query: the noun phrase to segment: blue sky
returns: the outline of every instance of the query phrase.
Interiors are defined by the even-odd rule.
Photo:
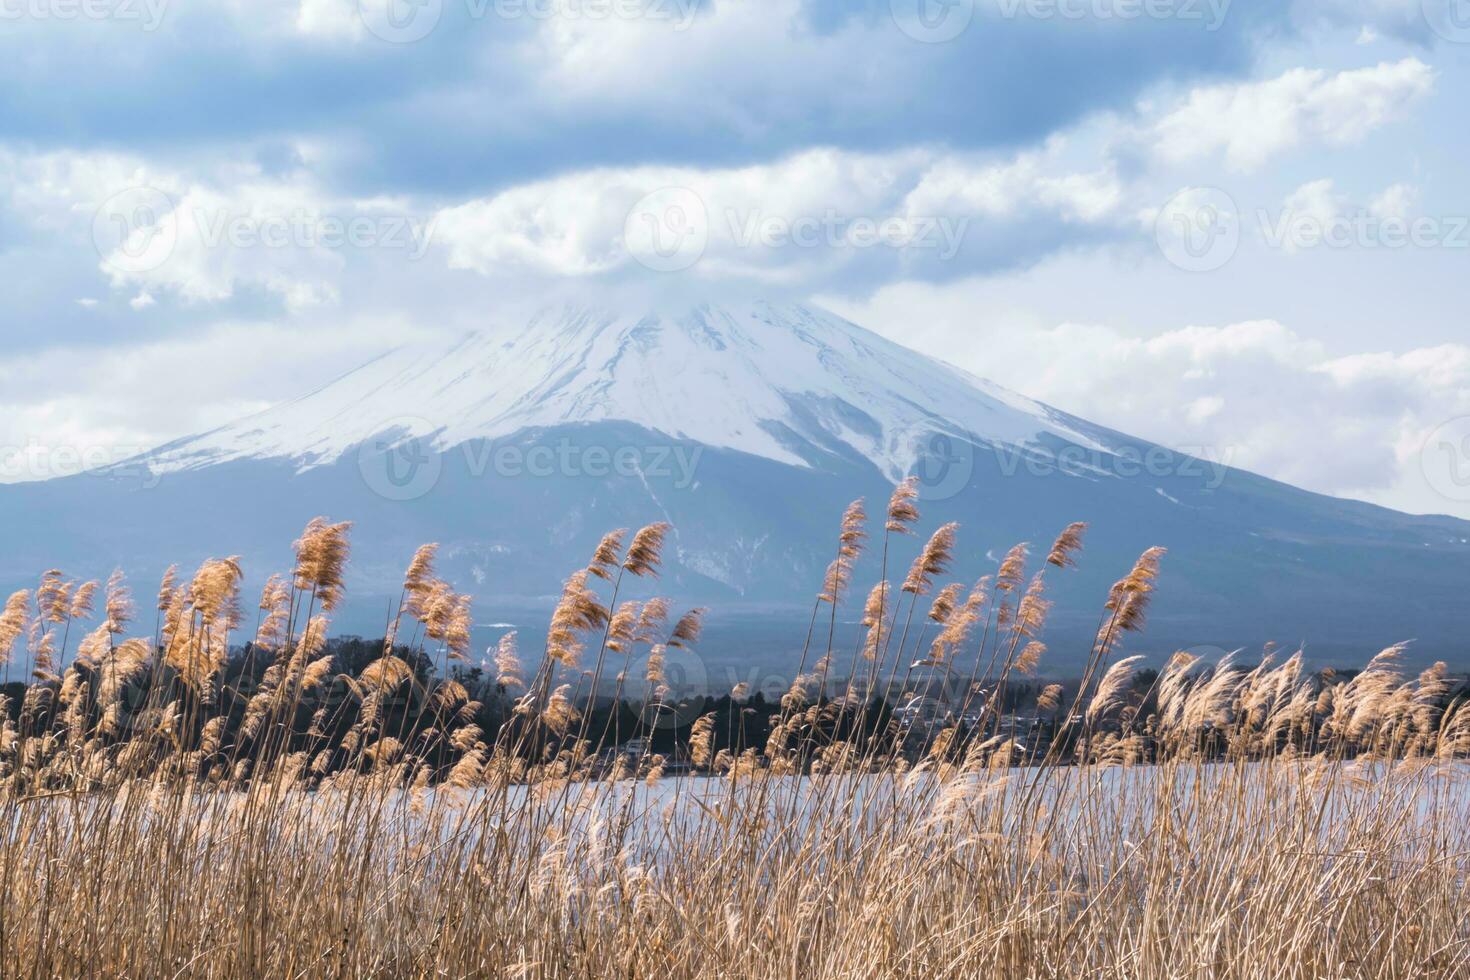
[[[278,0],[0,0],[0,276],[8,286],[0,376],[0,480],[32,479],[120,456],[294,396],[397,342],[515,320],[550,298],[627,305],[764,297],[812,299],[894,338],[1095,421],[1315,489],[1421,512],[1470,513],[1470,337],[1464,324],[1470,223],[1465,96],[1470,87],[1470,0]]]

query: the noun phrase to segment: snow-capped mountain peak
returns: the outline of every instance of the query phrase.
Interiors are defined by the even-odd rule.
[[[488,608],[498,603],[539,612],[556,599],[568,570],[578,568],[612,527],[673,526],[658,590],[707,605],[743,604],[732,632],[713,630],[702,652],[749,668],[755,655],[777,661],[796,652],[763,632],[771,614],[808,615],[813,583],[821,583],[848,500],[884,501],[901,475],[921,476],[924,529],[960,521],[964,536],[952,571],[958,581],[989,573],[1015,540],[1044,541],[1078,520],[1097,529],[1089,536],[1086,562],[1047,585],[1058,597],[1102,596],[1144,549],[1159,545],[1170,552],[1149,638],[1156,650],[1310,636],[1319,655],[1418,636],[1420,657],[1462,657],[1470,610],[1460,593],[1470,572],[1467,524],[1449,518],[1407,516],[1321,496],[1174,452],[1045,407],[874,335],[835,316],[800,305],[703,308],[673,316],[556,309],[516,328],[392,351],[315,392],[118,467],[117,479],[73,478],[2,488],[9,525],[15,529],[0,567],[11,590],[34,580],[34,569],[62,566],[93,578],[122,565],[145,579],[212,554],[239,554],[258,575],[289,559],[283,543],[321,513],[354,522],[352,611],[341,614],[359,631],[381,630],[385,608],[400,591],[405,558],[426,540],[442,543],[440,568]],[[662,449],[678,459],[684,444],[624,446],[648,432],[695,444],[673,467],[642,457],[631,474],[572,463],[546,471],[483,466],[488,448]],[[1058,651],[1091,649],[1096,617],[1053,619],[1046,639]],[[859,581],[875,581],[891,542],[895,562],[919,545],[914,541],[887,542],[864,555]],[[1413,605],[1383,600],[1381,583],[1396,580],[1418,598]],[[413,436],[402,454],[381,451]],[[143,467],[168,477],[139,480]]]
[[[1069,416],[899,345],[827,312],[809,306],[760,304],[743,307],[701,307],[681,315],[625,315],[571,306],[541,313],[523,328],[470,334],[444,346],[399,347],[312,393],[202,435],[178,441],[149,454],[147,464],[157,472],[194,469],[239,459],[290,459],[302,470],[334,462],[360,445],[385,436],[424,439],[441,451],[471,440],[501,438],[529,428],[612,421],[629,423],[675,438],[805,467],[809,461],[793,449],[793,441],[825,447],[842,442],[893,480],[902,476],[934,433],[948,433],[981,443],[1031,447],[1048,434],[1078,445],[1094,445]]]

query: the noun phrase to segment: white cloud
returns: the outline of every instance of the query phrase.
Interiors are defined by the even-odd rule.
[[[1336,192],[1333,179],[1319,179],[1298,187],[1283,202],[1282,213],[1271,228],[1284,227],[1295,229],[1296,233],[1282,235],[1280,244],[1288,253],[1294,253],[1306,247],[1306,242],[1316,240],[1304,238],[1299,229],[1305,228],[1318,235],[1347,215],[1350,206],[1347,197]],[[1288,225],[1279,224],[1284,219]]]
[[[1357,31],[1356,44],[1370,44],[1385,36],[1420,44],[1426,40],[1425,10],[1437,0],[1296,0],[1292,8],[1293,19],[1311,36],[1321,29]]]
[[[941,158],[929,166],[904,201],[908,214],[934,215],[955,213],[984,218],[1011,218],[1037,210],[1050,210],[1068,221],[1091,222],[1107,219],[1117,211],[1123,192],[1117,176],[1105,171],[1090,173],[1054,173],[1055,167],[1040,154],[1028,153],[998,164],[978,165],[962,158]]]
[[[32,155],[0,149],[0,199],[34,231],[68,241],[81,259],[93,261],[115,289],[137,289],[136,310],[166,293],[192,304],[218,303],[233,298],[241,288],[273,293],[292,312],[336,304],[350,255],[376,255],[412,261],[425,254],[431,229],[424,214],[406,201],[388,198],[358,199],[332,192],[306,171],[273,177],[253,163],[222,162],[185,171],[135,157],[101,153],[53,153]]]
[[[566,0],[518,0],[503,5],[511,10],[558,11],[554,16],[518,16],[500,28],[529,27],[507,56],[535,83],[537,91],[553,105],[625,108],[677,118],[697,105],[702,127],[760,138],[784,127],[809,128],[815,111],[831,114],[839,126],[863,121],[866,113],[904,111],[918,99],[950,99],[952,92],[929,90],[936,82],[934,54],[893,27],[883,0],[884,15],[872,19],[859,11],[832,32],[807,29],[808,0],[700,3],[696,0],[649,0],[603,4]],[[649,12],[644,16],[586,16],[568,11],[625,8]]]
[[[1428,436],[1450,420],[1470,416],[1470,344],[1448,344],[1427,348],[1334,356],[1321,344],[1272,319],[1215,326],[1186,326],[1143,338],[1105,324],[1071,323],[1026,326],[1009,319],[993,321],[938,289],[909,286],[882,291],[866,304],[840,306],[841,312],[910,345],[1062,409],[1120,431],[1324,493],[1354,497],[1413,511],[1470,515],[1470,502],[1446,498],[1426,479],[1423,457]]]
[[[1394,218],[1402,220],[1411,217],[1419,198],[1418,188],[1410,184],[1397,183],[1385,189],[1370,202],[1369,209],[1375,215],[1381,218]]]
[[[1336,193],[1333,179],[1327,178],[1310,182],[1299,187],[1288,196],[1283,205],[1288,210],[1318,219],[1324,223],[1333,220],[1346,209],[1347,202],[1345,197]]]
[[[768,164],[731,169],[645,167],[584,172],[520,187],[440,211],[435,220],[435,242],[446,247],[449,265],[491,275],[530,274],[581,277],[640,270],[638,243],[625,237],[648,224],[651,236],[671,243],[692,235],[691,273],[707,279],[743,279],[769,283],[806,282],[873,262],[947,262],[972,245],[987,254],[1016,231],[1118,223],[1124,189],[1111,172],[1072,173],[1047,152],[1022,154],[1001,163],[922,150],[870,155],[821,148]]]
[[[645,195],[673,187],[693,192],[678,199],[680,227],[662,227],[665,213],[634,215],[672,240],[683,234],[699,254],[688,274],[701,281],[742,280],[777,285],[821,286],[901,274],[918,279],[941,279],[1022,264],[1072,242],[1155,232],[1161,194],[1149,169],[1120,168],[1095,151],[1118,140],[1142,140],[1157,162],[1180,163],[1221,152],[1230,167],[1250,170],[1295,145],[1354,143],[1432,89],[1434,75],[1427,65],[1412,58],[1337,73],[1301,68],[1262,81],[1195,89],[1170,107],[1141,106],[1135,120],[1100,116],[1064,134],[1054,134],[1039,148],[1000,158],[922,148],[878,154],[823,148],[748,167],[711,169],[649,166],[584,171],[513,188],[442,210],[437,219],[436,241],[447,246],[449,265],[489,274],[603,278],[642,271],[624,236],[631,215]],[[916,235],[921,222],[932,221],[936,231],[917,247],[861,249],[845,233],[827,228],[829,215],[840,224],[855,218],[904,223]],[[1327,220],[1347,204],[1329,200],[1332,184],[1304,187],[1287,207]],[[1396,184],[1369,205],[1375,216],[1391,215],[1413,205],[1413,188]],[[648,24],[618,26],[641,37]]]
[[[218,14],[234,34],[244,37],[262,35],[271,39],[303,37],[321,41],[338,42],[355,41],[367,34],[359,10],[359,1],[370,10],[375,2],[380,8],[385,0],[190,0],[188,14]]]
[[[351,0],[301,0],[295,19],[295,27],[301,34],[316,38],[331,40],[358,40],[364,36],[365,30],[362,18]]]
[[[1125,118],[1099,117],[1036,148],[999,159],[930,147],[868,153],[821,147],[749,166],[712,168],[645,165],[572,172],[438,210],[435,263],[498,278],[483,289],[543,293],[544,279],[604,283],[644,271],[623,241],[630,214],[644,195],[668,187],[693,190],[709,237],[691,274],[701,290],[722,279],[810,291],[839,280],[858,292],[935,271],[912,266],[930,252],[854,246],[849,222],[856,217],[911,230],[921,219],[944,218],[979,255],[953,272],[983,271],[1064,248],[1090,235],[1137,234],[1139,213],[1151,240],[1159,195],[1150,167],[1113,166],[1097,145],[1141,137],[1152,163],[1224,162],[1236,170],[1257,170],[1289,149],[1352,143],[1400,114],[1434,87],[1434,71],[1415,58],[1335,73],[1302,67],[1262,81],[1194,89],[1179,103]],[[432,319],[430,297],[402,289],[393,329],[302,331],[307,311],[331,314],[370,278],[350,262],[358,250],[316,247],[291,236],[331,218],[421,218],[427,210],[412,201],[353,199],[314,176],[332,143],[317,133],[289,174],[205,156],[179,164],[109,153],[0,154],[0,208],[29,233],[66,239],[89,271],[100,269],[117,292],[108,301],[80,300],[100,320],[127,297],[133,310],[190,308],[199,328],[191,337],[86,353],[70,349],[0,361],[0,445],[138,448],[211,426],[302,390],[402,339],[407,324]],[[983,314],[947,309],[948,328],[924,334],[914,327],[936,312],[890,288],[851,315],[909,343],[1096,421],[1183,448],[1214,448],[1237,464],[1308,487],[1430,510],[1448,507],[1414,483],[1416,448],[1440,421],[1470,412],[1468,352],[1462,345],[1341,358],[1274,319],[1169,329],[1149,339],[1085,317],[1018,328],[984,324]],[[760,134],[774,123],[747,113],[783,84],[784,76],[761,59],[791,25],[749,4],[708,7],[734,34],[648,22],[553,22],[523,38],[528,61],[557,97],[690,102],[680,80],[690,67],[725,66],[734,94],[703,87],[698,94],[722,123]],[[162,263],[118,263],[118,241],[97,252],[92,240],[97,210],[121,190],[141,185],[164,192],[177,227]],[[1360,205],[1327,178],[1297,187],[1284,206],[1328,223],[1363,208],[1379,216],[1406,216],[1417,206],[1417,188],[1395,183]],[[360,26],[350,0],[273,0],[281,29],[333,41],[357,37]],[[882,61],[857,62],[823,36],[806,35],[771,59],[811,57],[806,69],[838,86],[884,75]],[[211,324],[209,307],[248,290],[271,294],[288,312],[280,323]],[[285,244],[261,243],[257,236],[284,223]],[[252,242],[232,241],[228,225],[238,218]],[[455,303],[474,306],[459,290],[445,290]],[[898,81],[895,98],[913,95],[907,81]],[[88,283],[61,297],[106,288]]]
[[[102,267],[116,288],[138,287],[171,293],[188,303],[212,303],[231,299],[239,288],[257,288],[278,296],[290,312],[336,304],[349,250],[393,247],[405,255],[421,253],[409,223],[424,227],[423,219],[391,209],[380,210],[357,201],[336,197],[305,180],[273,180],[250,173],[235,182],[211,186],[164,177],[164,184],[181,188],[173,199],[174,210],[160,215],[157,227],[135,229],[128,240],[103,249]],[[142,240],[147,251],[140,256],[130,247]],[[399,230],[389,243],[390,221]],[[354,228],[361,228],[361,238],[354,238]]]
[[[1332,179],[1324,178],[1301,185],[1286,197],[1278,214],[1261,214],[1261,230],[1268,245],[1278,246],[1289,253],[1321,247],[1325,242],[1329,247],[1378,247],[1390,239],[1382,230],[1386,221],[1404,226],[1413,215],[1418,196],[1417,187],[1402,183],[1393,184],[1374,196],[1367,205],[1355,203],[1349,195],[1338,192]]]
[[[1273,79],[1193,89],[1185,102],[1158,121],[1145,138],[1159,158],[1170,163],[1185,163],[1222,151],[1231,169],[1254,172],[1274,156],[1313,140],[1333,146],[1357,143],[1372,130],[1399,116],[1407,106],[1431,92],[1435,76],[1431,67],[1412,57],[1396,62],[1383,62],[1373,67],[1330,73],[1321,69],[1295,68]]]
[[[174,438],[207,430],[315,388],[398,343],[433,337],[436,332],[396,319],[360,319],[303,329],[261,322],[230,322],[176,338],[100,349],[62,346],[31,354],[13,354],[0,358],[0,484],[71,474],[119,461]]]

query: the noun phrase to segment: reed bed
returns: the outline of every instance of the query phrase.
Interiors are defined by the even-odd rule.
[[[314,521],[296,544],[292,571],[270,581],[245,638],[237,560],[209,561],[186,583],[169,574],[158,594],[153,636],[129,637],[135,606],[120,575],[102,587],[50,572],[0,613],[0,653],[24,647],[33,677],[4,712],[0,744],[0,965],[13,976],[1038,977],[1469,977],[1470,718],[1442,665],[1405,678],[1400,647],[1382,652],[1349,679],[1306,669],[1300,655],[1208,664],[1177,654],[1146,682],[1125,646],[1142,628],[1164,553],[1151,549],[1110,591],[1080,684],[1045,687],[1036,703],[1053,736],[1042,743],[1009,727],[997,691],[1042,669],[1047,580],[1078,562],[1086,527],[1067,527],[1032,574],[1022,545],[978,584],[942,583],[960,539],[953,524],[934,531],[892,588],[888,565],[919,521],[912,484],[900,484],[882,517],[881,578],[862,604],[866,634],[856,650],[833,649],[834,624],[869,532],[860,502],[844,513],[796,675],[759,745],[733,741],[708,714],[681,728],[676,754],[612,744],[636,733],[594,724],[588,692],[651,687],[643,711],[659,718],[661,663],[699,641],[700,610],[675,615],[666,599],[619,600],[633,579],[655,579],[667,526],[609,534],[566,586],[535,670],[524,669],[513,639],[492,650],[496,676],[478,688],[426,668],[425,649],[453,661],[469,654],[469,600],[436,575],[433,545],[413,555],[383,647],[350,671],[325,640],[349,559],[348,525]],[[919,730],[887,705],[894,691],[939,705],[934,725]]]

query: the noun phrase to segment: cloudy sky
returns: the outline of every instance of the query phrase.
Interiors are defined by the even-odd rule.
[[[0,480],[29,479],[119,457],[295,396],[404,340],[513,322],[550,299],[619,305],[767,298],[813,300],[898,340],[1097,422],[1308,487],[1416,511],[1470,515],[1470,192],[1465,97],[1470,91],[1470,0],[0,0],[0,280],[7,286],[0,360]]]

